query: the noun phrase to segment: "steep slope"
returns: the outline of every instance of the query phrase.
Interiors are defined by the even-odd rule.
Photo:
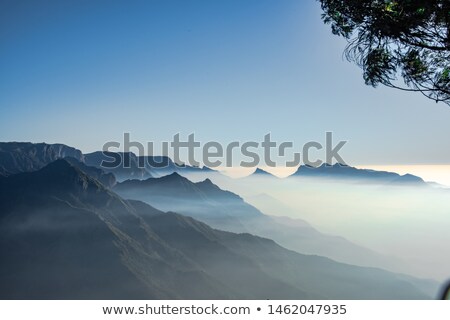
[[[64,160],[59,160],[36,172],[16,175],[0,181],[0,256],[2,260],[0,279],[3,285],[0,294],[1,298],[100,298],[104,299],[117,298],[125,299],[178,298],[271,298],[308,297],[305,293],[261,271],[258,266],[245,257],[234,254],[221,245],[204,237],[203,248],[187,234],[182,240],[190,251],[202,253],[205,260],[214,258],[217,264],[214,269],[200,266],[198,261],[192,260],[183,253],[169,245],[154,232],[148,222],[153,216],[165,216],[165,214],[143,203],[132,201],[124,201],[104,188],[98,181],[92,179]],[[228,269],[230,278],[224,279],[217,268],[226,261],[232,265]],[[245,285],[248,289],[242,292],[229,285],[229,280]],[[245,279],[250,269],[255,278]],[[203,225],[204,230],[214,231]],[[177,216],[179,222],[185,217]]]
[[[191,293],[189,287],[196,281],[199,289],[214,296],[223,298],[228,296],[215,281],[206,275],[180,253],[164,244],[137,215],[134,203],[126,202],[107,190],[98,182],[90,178],[64,160],[59,160],[37,172],[16,175],[1,181],[0,255],[3,262],[1,266],[2,289],[0,295],[4,298],[105,298],[109,299],[175,298],[184,297]],[[149,216],[161,212],[143,204],[137,204],[140,213]],[[193,292],[192,298],[199,297]]]
[[[260,294],[268,290],[273,292],[287,290],[279,283],[260,278],[260,271],[307,293],[306,298],[336,299],[341,297],[345,299],[394,299],[425,298],[424,294],[417,289],[416,285],[421,283],[415,279],[411,278],[407,281],[404,276],[394,274],[378,269],[358,267],[338,263],[326,258],[315,256],[303,255],[284,249],[271,240],[253,236],[249,234],[237,234],[215,230],[202,223],[191,218],[168,212],[170,213],[151,216],[146,220],[152,226],[159,237],[195,261],[216,278],[221,280],[234,287],[238,287],[241,294],[254,295],[253,288],[242,285],[249,280],[259,284],[256,289]],[[225,260],[223,255],[224,249],[220,255],[217,251],[216,244],[228,251]],[[235,259],[236,255],[245,257],[249,260],[243,263]],[[240,276],[236,277],[234,270],[237,262],[240,272]],[[192,250],[192,244],[195,244],[195,250]],[[295,299],[302,299],[301,294]],[[185,242],[186,237],[191,242]]]
[[[229,299],[265,299],[344,298],[400,298],[419,299],[427,297],[401,276],[374,269],[355,267],[334,262],[328,259],[297,254],[280,247],[272,241],[245,234],[240,235],[216,230],[191,218],[172,213],[163,213],[141,202],[123,200],[104,186],[64,160],[59,160],[36,172],[19,174],[6,178],[0,178],[0,280],[0,297],[6,299],[61,299],[131,299]]]

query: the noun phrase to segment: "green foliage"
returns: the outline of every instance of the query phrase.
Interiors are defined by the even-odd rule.
[[[450,0],[319,0],[324,12],[322,16],[324,22],[331,25],[333,34],[345,37],[349,42],[346,52],[347,59],[357,63],[363,70],[363,76],[366,84],[376,86],[380,84],[408,91],[418,91],[437,102],[442,101],[450,105]],[[400,79],[403,79],[403,86]]]

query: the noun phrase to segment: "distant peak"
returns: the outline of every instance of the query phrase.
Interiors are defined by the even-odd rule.
[[[317,167],[315,167],[309,166],[312,168],[337,168],[346,167],[350,168],[350,166],[346,164],[339,163],[331,164],[327,163],[323,163],[323,164]]]
[[[209,189],[216,189],[221,190],[220,187],[215,184],[208,178],[205,179],[205,180],[196,183],[197,186]]]
[[[217,187],[217,185],[212,182],[209,178],[206,178],[206,179],[198,183],[206,186],[212,186]]]
[[[420,177],[410,174],[405,174],[401,176],[400,175],[400,179],[405,182],[416,183],[425,183],[425,181]]]
[[[165,177],[178,177],[182,178],[182,177],[178,172],[174,172],[170,174]]]
[[[258,168],[256,168],[256,169],[253,173],[253,175],[259,175],[272,176],[274,175],[262,169]]]
[[[352,167],[344,163],[336,163],[332,166],[343,167]]]
[[[318,166],[314,166],[307,164],[306,164],[299,166],[297,170],[301,170],[302,168],[311,169],[320,169],[329,168],[327,169],[336,168],[354,168],[350,166],[349,165],[340,163],[330,164],[326,163],[322,163],[322,164]]]
[[[160,179],[162,181],[182,181],[189,180],[181,175],[177,172],[174,172],[172,173],[162,177],[156,179]]]

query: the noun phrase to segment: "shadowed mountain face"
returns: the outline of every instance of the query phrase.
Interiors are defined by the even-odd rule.
[[[244,201],[241,197],[231,192],[222,190],[208,179],[202,182],[194,183],[176,173],[164,177],[151,179],[143,181],[131,180],[123,182],[115,186],[114,191],[126,199],[134,199],[143,201],[164,211],[175,211],[195,218],[215,228],[233,232],[245,232],[272,239],[289,249],[304,253],[325,256],[335,260],[362,266],[374,266],[396,271],[400,270],[400,266],[394,258],[383,256],[372,251],[352,243],[344,238],[323,234],[318,231],[302,220],[276,217],[265,215],[257,209]]]
[[[215,230],[196,220],[173,213],[164,213],[141,202],[124,200],[65,160],[59,160],[36,172],[19,174],[6,178],[0,178],[0,267],[0,297],[6,299],[79,299],[229,299],[378,298],[386,299],[397,298],[427,298],[412,284],[400,276],[376,269],[356,267],[334,262],[325,258],[301,255],[283,248],[271,241],[246,234],[239,235]]]
[[[1,210],[0,255],[3,262],[0,275],[3,284],[0,295],[4,298],[119,298],[123,299],[172,298],[262,298],[266,296],[286,297],[305,296],[303,292],[266,275],[246,258],[232,253],[226,248],[215,243],[209,243],[208,238],[204,238],[206,249],[216,253],[217,257],[224,256],[234,265],[232,271],[240,281],[248,286],[248,291],[242,294],[224,284],[226,279],[214,273],[215,277],[210,277],[208,269],[201,268],[198,261],[191,260],[182,252],[170,246],[153,231],[150,225],[153,218],[165,214],[143,203],[124,201],[98,183],[64,160],[59,160],[37,172],[26,174],[19,174],[1,181]],[[254,278],[246,280],[240,273],[250,269],[254,272]],[[192,228],[203,228],[212,232],[207,226],[191,221]],[[172,215],[174,224],[185,217]],[[184,242],[190,243],[191,239],[185,237]],[[190,246],[191,250],[202,250]],[[259,294],[259,288],[266,288]]]
[[[77,149],[60,144],[50,144],[40,143],[36,144],[32,143],[10,142],[6,143],[0,141],[0,175],[7,176],[22,172],[30,172],[38,170],[55,160],[67,157],[71,157],[79,161],[83,161],[83,154]]]
[[[69,157],[67,157],[63,159],[65,160],[73,166],[77,168],[90,177],[96,180],[97,180],[105,186],[109,188],[113,187],[116,183],[117,182],[114,174],[112,173],[107,173],[103,170],[95,167],[89,166],[86,165],[82,162],[77,161],[75,158]]]
[[[305,165],[300,166],[298,170],[289,177],[296,177],[321,178],[343,180],[353,180],[365,182],[398,185],[411,185],[418,186],[422,185],[426,187],[426,183],[419,177],[408,174],[402,176],[396,173],[390,172],[365,169],[360,169],[346,165],[338,164],[331,165],[325,164],[320,165],[322,166],[316,167]]]

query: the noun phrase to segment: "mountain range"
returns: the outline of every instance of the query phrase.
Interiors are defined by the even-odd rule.
[[[143,201],[163,211],[174,211],[197,219],[215,228],[238,233],[245,232],[272,239],[287,248],[298,252],[321,255],[339,261],[364,266],[373,266],[385,268],[391,270],[399,270],[400,263],[396,262],[392,257],[387,257],[370,250],[354,244],[344,238],[321,233],[304,221],[299,219],[290,219],[266,215],[236,194],[223,190],[208,179],[195,183],[176,173],[160,178],[150,178],[146,180],[129,180],[115,185],[113,190],[124,198]]]
[[[0,278],[1,284],[0,297],[4,299],[250,299],[372,299],[423,299],[427,297],[417,280],[377,269],[351,266],[320,257],[305,255],[284,249],[273,241],[248,234],[238,234],[216,230],[192,218],[171,212],[162,212],[142,202],[125,200],[66,160],[57,160],[37,171],[21,173],[0,178]]]
[[[146,179],[152,177],[161,177],[176,172],[186,176],[196,174],[203,178],[220,173],[207,167],[198,167],[174,163],[168,156],[137,156],[131,152],[111,152],[97,151],[92,153],[84,154],[78,149],[62,144],[55,144],[20,142],[0,142],[0,175],[5,176],[17,173],[35,171],[56,160],[70,157],[89,166],[102,169],[106,173],[113,173],[117,181],[124,181],[130,179]],[[391,172],[361,169],[342,164],[331,165],[323,164],[318,167],[314,167],[302,164],[290,178],[325,178],[333,180],[344,180],[397,185],[427,185],[421,178],[410,174],[401,175]],[[266,171],[257,168],[250,177],[277,177]],[[111,167],[102,166],[103,161],[109,163]]]
[[[176,164],[169,157],[163,156],[137,156],[131,152],[112,152],[100,151],[84,154],[78,149],[62,144],[55,144],[20,142],[0,142],[0,176],[7,176],[18,173],[35,171],[40,169],[57,159],[72,158],[87,166],[100,169],[105,173],[112,173],[117,181],[122,181],[130,179],[145,179],[151,177],[158,177],[177,172],[184,174],[205,174],[218,173],[210,168],[190,166],[185,164]]]
[[[323,234],[303,220],[268,216],[234,193],[222,189],[208,178],[195,183],[185,177],[224,177],[214,170],[175,164],[169,157],[139,157],[131,153],[109,153],[97,152],[85,154],[74,148],[60,144],[13,143],[0,143],[0,257],[4,262],[0,268],[1,297],[9,299],[125,299],[202,299],[206,298],[229,299],[352,299],[365,298],[388,299],[421,299],[433,296],[436,283],[374,268],[378,267],[390,270],[399,270],[392,259],[352,243],[344,238]],[[427,185],[418,177],[335,165],[331,167],[312,168],[301,166],[291,179],[307,177],[369,182],[384,185]],[[251,177],[282,180],[258,168]],[[121,165],[110,168],[101,165],[103,160],[120,159]]]

